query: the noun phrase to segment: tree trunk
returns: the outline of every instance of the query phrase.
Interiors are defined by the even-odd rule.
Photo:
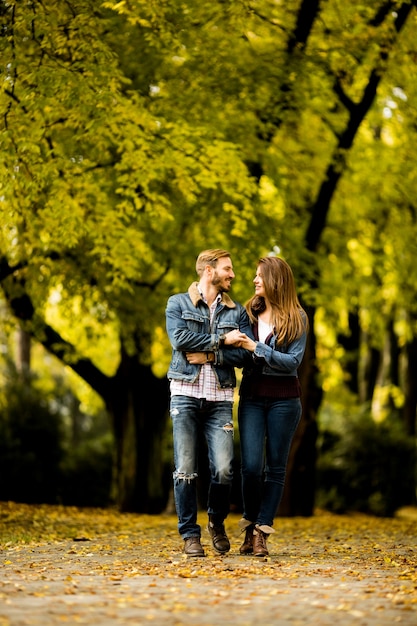
[[[399,376],[400,367],[399,363],[400,359],[400,349],[398,341],[398,337],[395,331],[394,324],[394,319],[392,318],[389,322],[388,328],[389,336],[389,380],[394,386],[399,387],[400,385],[400,374]]]
[[[167,501],[171,480],[168,481],[169,470],[168,463],[163,461],[166,444],[164,440],[167,425],[169,390],[167,378],[159,379],[153,375],[150,366],[139,363],[140,349],[131,357],[122,347],[120,364],[114,377],[110,378],[104,374],[88,359],[77,356],[74,346],[65,340],[41,318],[35,314],[29,295],[23,292],[18,296],[9,295],[8,300],[12,310],[17,318],[29,324],[27,332],[31,334],[49,351],[64,363],[68,365],[99,394],[104,401],[111,419],[115,442],[114,476],[113,481],[113,497],[120,510],[145,513],[158,513],[164,510]],[[35,327],[40,335],[32,331]]]
[[[381,351],[371,346],[366,345],[366,354],[361,365],[359,389],[360,393],[359,398],[361,403],[367,403],[371,404],[378,376],[381,360]],[[362,341],[368,342],[366,334],[363,334]]]
[[[168,381],[154,376],[150,367],[139,363],[137,356],[130,356],[123,352],[120,365],[112,384],[112,389],[107,402],[107,409],[112,419],[115,441],[114,483],[113,490],[119,510],[152,514],[159,513],[165,509],[169,492],[169,464],[163,460],[166,443],[163,438],[167,431],[168,405]]]
[[[349,335],[338,334],[338,343],[345,349],[344,368],[348,375],[347,384],[348,387],[353,394],[359,395],[359,358],[360,336],[360,327],[359,316],[356,310],[355,312],[349,312]]]
[[[314,321],[315,309],[311,307],[305,307],[309,319],[310,327],[305,355],[299,373],[302,390],[302,398],[303,412],[299,426],[295,434],[289,457],[287,468],[286,484],[283,496],[278,512],[278,516],[310,516],[314,513],[315,490],[316,444],[318,432],[317,414],[322,398],[322,389],[317,379],[318,372],[316,362],[316,339],[314,331]]]
[[[315,311],[313,307],[305,307],[310,321],[310,336],[300,375],[303,390],[303,416],[294,440],[287,469],[286,490],[278,513],[282,515],[312,515],[314,506],[314,493],[317,427],[317,413],[321,403],[322,391],[317,379],[317,370],[315,350],[314,319]],[[317,252],[327,220],[328,212],[337,187],[345,169],[347,156],[354,142],[357,132],[375,100],[377,89],[383,76],[390,50],[385,46],[380,49],[378,62],[370,72],[360,100],[353,104],[335,83],[335,92],[347,106],[349,115],[345,128],[338,134],[338,141],[329,162],[317,196],[310,209],[311,218],[305,234],[305,249],[313,254]],[[394,27],[397,33],[401,31],[412,9],[412,5],[404,2],[395,14]],[[319,283],[319,271],[311,282],[310,288],[313,293]],[[315,10],[319,10],[318,4]]]
[[[22,382],[29,385],[31,373],[31,352],[32,342],[31,335],[26,331],[23,328],[19,327],[18,332],[18,356],[17,369]]]
[[[415,336],[406,346],[407,364],[405,374],[405,402],[403,411],[405,428],[408,435],[415,436],[416,432],[417,393],[417,387],[416,383],[417,377],[417,339]]]
[[[387,383],[392,387],[400,388],[400,349],[397,335],[394,328],[394,320],[392,317],[388,323],[388,355],[387,378]],[[395,398],[392,390],[389,395],[388,402],[389,410],[392,415],[396,414],[399,415],[399,411],[396,405]]]
[[[417,403],[417,388],[416,384],[417,374],[417,337],[413,337],[411,341],[406,344],[406,348],[407,362],[405,374],[405,401],[403,411],[404,426],[406,433],[412,437],[415,437],[416,433]],[[410,495],[410,504],[416,506],[417,497],[415,487]],[[416,471],[416,452],[414,447],[411,461],[414,472],[414,476]]]

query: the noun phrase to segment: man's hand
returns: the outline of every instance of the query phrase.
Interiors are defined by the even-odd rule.
[[[185,354],[187,361],[191,364],[195,364],[200,365],[205,364],[209,362],[214,363],[214,352],[186,352]]]
[[[237,329],[230,331],[224,335],[224,345],[232,345],[236,347],[241,347],[240,344],[241,339],[242,341],[242,337],[246,337],[247,336],[238,329]]]

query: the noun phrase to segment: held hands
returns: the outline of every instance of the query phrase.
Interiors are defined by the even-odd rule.
[[[237,329],[224,334],[224,345],[242,348],[246,349],[252,352],[256,349],[256,342],[251,339],[244,333]],[[185,354],[187,361],[191,364],[201,365],[214,362],[214,352],[186,352]]]
[[[225,335],[225,345],[233,345],[234,347],[238,347],[246,349],[253,352],[256,347],[256,342],[249,338],[246,334],[241,332],[241,331],[237,329],[232,331],[231,331]]]

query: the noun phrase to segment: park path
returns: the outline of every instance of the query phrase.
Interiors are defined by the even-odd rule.
[[[106,533],[102,518],[97,523],[100,532],[84,534],[84,527],[76,528],[76,535],[66,539],[38,541],[27,544],[7,542],[0,554],[0,626],[54,626],[58,624],[94,624],[98,626],[117,626],[149,624],[179,626],[254,626],[285,625],[351,626],[417,625],[417,517],[405,514],[401,519],[382,519],[358,515],[338,516],[320,514],[311,518],[277,519],[275,533],[270,540],[270,557],[263,559],[240,556],[238,550],[241,540],[237,530],[238,516],[230,515],[227,526],[233,549],[227,556],[219,557],[211,550],[207,533],[202,536],[207,555],[204,559],[184,558],[176,531],[176,519],[171,516],[130,516],[125,527],[122,522]]]

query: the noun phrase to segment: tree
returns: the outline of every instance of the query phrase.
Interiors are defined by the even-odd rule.
[[[3,27],[2,54],[6,61],[2,95],[3,143],[1,158],[3,203],[1,281],[7,301],[22,327],[82,377],[102,397],[111,416],[116,442],[116,497],[122,509],[154,510],[163,504],[160,451],[167,410],[167,380],[153,375],[151,347],[163,319],[163,305],[179,275],[194,276],[193,265],[184,273],[184,260],[200,247],[205,229],[213,225],[212,241],[219,241],[219,229],[228,233],[249,218],[234,217],[235,201],[246,207],[253,188],[233,145],[201,126],[173,122],[150,110],[150,83],[146,83],[146,96],[141,93],[142,83],[129,90],[130,79],[120,70],[114,33],[121,22],[116,14],[95,7],[94,2],[77,1],[69,3],[3,3],[2,8]],[[102,371],[92,343],[101,334],[116,328],[119,339],[119,358],[110,375]],[[148,23],[135,24],[143,41],[145,64],[140,69],[148,82],[147,70],[152,71],[154,44],[159,42],[153,19]],[[58,292],[67,321],[63,332],[47,323],[48,299]],[[101,322],[102,329],[85,323],[82,341],[69,327],[83,325],[83,317]],[[211,218],[201,220],[198,205],[206,194],[209,198]],[[156,21],[167,30],[165,46],[171,47],[170,24],[163,16]],[[197,215],[198,219],[187,233],[187,223]]]
[[[314,502],[314,482],[306,490],[306,476],[314,477],[315,441],[322,390],[317,352],[317,311],[335,312],[334,291],[342,277],[346,282],[340,302],[345,312],[362,312],[364,292],[358,294],[350,272],[355,265],[351,241],[371,251],[372,231],[386,237],[398,214],[385,209],[385,221],[369,203],[360,211],[342,192],[349,188],[355,197],[368,195],[366,180],[372,179],[374,192],[383,179],[384,167],[375,168],[360,152],[366,148],[373,157],[381,147],[380,138],[368,136],[373,123],[384,124],[378,100],[388,98],[399,84],[404,92],[415,88],[403,68],[409,69],[415,46],[410,20],[415,3],[386,1],[349,3],[292,0],[284,4],[266,0],[255,2],[106,2],[99,6],[91,0],[71,0],[63,4],[52,0],[45,2],[3,2],[1,50],[5,65],[0,103],[2,112],[1,187],[2,204],[1,283],[7,300],[23,328],[77,372],[102,396],[111,416],[116,440],[117,499],[122,509],[152,511],[162,506],[160,448],[166,421],[167,385],[164,375],[170,352],[163,330],[164,305],[168,294],[185,288],[194,276],[194,258],[202,247],[225,246],[234,256],[242,278],[233,295],[244,301],[251,292],[250,279],[259,256],[278,249],[293,266],[312,327],[303,375],[305,413],[292,453],[283,512],[311,513]],[[108,334],[118,344],[113,369],[104,372],[94,348],[95,337]],[[47,317],[50,294],[58,294],[66,322],[58,326]],[[404,183],[395,200],[404,202],[413,187]],[[376,271],[371,287],[375,295],[381,283]],[[404,280],[405,262],[394,281]],[[411,298],[401,309],[411,314]],[[337,259],[336,269],[327,266],[329,258]],[[401,234],[401,223],[396,224],[395,237]]]

